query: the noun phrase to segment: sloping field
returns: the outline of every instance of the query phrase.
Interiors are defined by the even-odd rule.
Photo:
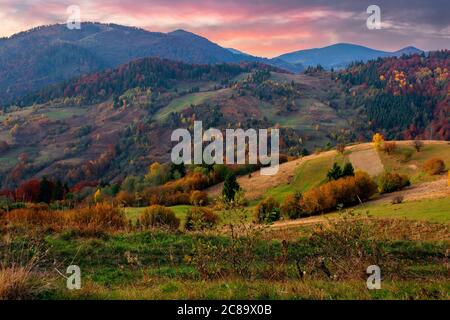
[[[372,176],[376,176],[380,174],[384,171],[384,167],[382,162],[377,151],[373,147],[369,145],[370,146],[363,146],[358,149],[356,148],[350,153],[349,158],[350,161],[356,170],[358,170],[366,172]]]
[[[243,189],[244,189],[246,198],[250,200],[258,199],[266,193],[270,189],[281,186],[285,186],[291,183],[298,169],[310,160],[323,159],[333,159],[337,151],[328,151],[315,155],[311,155],[296,160],[281,164],[278,173],[272,176],[267,176],[261,175],[259,171],[253,173],[251,177],[245,176],[238,177],[238,182]],[[223,182],[206,190],[210,196],[215,196],[219,195],[223,186]]]
[[[238,177],[238,182],[244,190],[247,199],[253,200],[272,195],[276,200],[283,200],[286,195],[296,191],[303,192],[324,182],[327,172],[334,162],[343,163],[347,157],[355,168],[367,172],[372,175],[378,175],[385,170],[407,174],[412,177],[413,186],[402,191],[406,200],[438,198],[447,195],[448,191],[445,186],[445,181],[436,177],[424,177],[420,167],[424,161],[433,157],[441,157],[449,167],[450,157],[450,146],[448,142],[438,141],[424,141],[424,146],[422,151],[412,155],[409,161],[405,163],[401,156],[403,148],[411,148],[411,141],[399,141],[397,153],[390,156],[375,151],[371,143],[365,143],[347,147],[344,158],[334,150],[311,155],[287,163],[281,164],[278,173],[273,176],[261,176],[258,170],[250,176],[244,176]],[[223,184],[219,184],[207,189],[208,194],[213,197],[220,194]],[[383,196],[384,202],[389,202],[397,194],[392,194],[388,196]],[[424,182],[432,182],[439,179],[439,181],[421,186],[415,185]]]

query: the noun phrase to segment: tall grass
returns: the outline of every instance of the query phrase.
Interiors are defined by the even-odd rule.
[[[1,225],[8,230],[18,230],[23,232],[40,231],[44,230],[58,232],[66,230],[73,230],[91,234],[124,230],[126,226],[126,219],[123,210],[108,204],[100,203],[93,206],[65,211],[53,211],[40,207],[17,209],[4,214],[0,218]]]

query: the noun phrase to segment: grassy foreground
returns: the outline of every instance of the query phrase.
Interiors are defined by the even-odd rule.
[[[0,269],[0,298],[4,298],[9,293],[7,261],[19,261],[29,273],[21,282],[23,287],[13,293],[25,295],[18,298],[47,299],[449,299],[450,280],[446,263],[450,243],[441,236],[447,230],[445,225],[425,223],[418,225],[407,225],[400,221],[394,223],[352,218],[344,215],[327,227],[315,227],[292,234],[272,230],[262,226],[247,226],[243,228],[236,225],[231,229],[200,232],[172,231],[158,229],[86,233],[70,229],[57,232],[46,231],[19,235],[11,231],[1,239],[2,265]],[[66,279],[62,277],[67,266],[73,264],[78,265],[82,273],[82,290],[67,290]],[[373,264],[379,265],[383,273],[382,290],[368,290],[366,286],[366,267]],[[411,226],[415,230],[425,230],[412,237]]]

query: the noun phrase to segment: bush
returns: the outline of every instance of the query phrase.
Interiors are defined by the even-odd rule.
[[[396,142],[387,142],[387,140],[384,144],[383,148],[384,152],[388,154],[389,155],[393,152],[394,152],[397,146],[396,147]]]
[[[430,175],[437,175],[443,173],[445,170],[445,164],[443,160],[438,158],[433,158],[426,161],[423,166],[423,170]]]
[[[2,218],[5,219],[6,224],[12,227],[25,227],[29,230],[38,229],[49,229],[58,231],[62,230],[71,229],[77,230],[89,234],[96,234],[108,231],[112,231],[123,230],[126,225],[126,221],[125,216],[122,210],[109,204],[99,203],[94,206],[64,211],[52,211],[38,206],[33,208],[17,209],[3,215]]]
[[[424,143],[422,141],[418,140],[414,140],[412,143],[412,145],[417,152],[420,152],[423,147]]]
[[[148,198],[150,205],[160,205],[169,206],[190,204],[190,194],[187,192],[183,192],[178,190],[177,186],[173,185],[165,185],[163,186],[153,187],[145,189],[144,196]]]
[[[303,195],[302,206],[305,212],[312,215],[334,210],[340,205],[351,205],[359,203],[359,201],[366,201],[377,192],[377,186],[367,173],[357,172],[355,176],[345,177],[338,180],[334,180],[324,184],[319,187],[309,190]]]
[[[344,154],[346,146],[344,145],[346,144],[337,144],[336,149],[338,153],[343,154]]]
[[[378,188],[380,193],[388,193],[401,190],[405,187],[410,185],[410,183],[409,179],[406,175],[402,175],[395,173],[385,173],[379,177],[378,184]]]
[[[280,212],[283,217],[286,217],[290,219],[295,219],[304,216],[305,214],[301,205],[301,195],[299,194],[293,194],[287,196],[284,201],[280,208]]]
[[[255,222],[262,223],[271,223],[280,219],[280,212],[279,203],[271,197],[269,197],[259,203],[255,209],[254,214],[254,216]]]
[[[99,203],[93,206],[74,210],[68,212],[68,219],[69,224],[76,228],[96,232],[111,231],[124,229],[126,222],[124,211],[109,204]]]
[[[120,204],[126,206],[133,206],[133,205],[135,201],[135,195],[129,192],[125,191],[121,191],[116,195],[115,199],[119,205]]]
[[[391,204],[401,204],[403,202],[404,198],[403,196],[397,196],[393,198],[391,202]]]
[[[208,205],[209,201],[208,197],[206,192],[201,191],[197,190],[195,190],[191,192],[190,198],[190,202],[192,205],[199,206],[203,206]]]
[[[152,205],[144,210],[143,214],[141,215],[139,220],[141,225],[143,228],[158,227],[166,227],[170,229],[178,229],[180,221],[172,210],[163,206],[157,205]]]
[[[219,217],[216,213],[211,210],[207,208],[199,207],[195,207],[188,210],[186,217],[185,228],[187,230],[199,230],[208,229],[212,228],[217,225],[219,221]]]

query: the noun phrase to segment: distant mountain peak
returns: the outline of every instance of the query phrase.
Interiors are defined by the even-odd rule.
[[[391,52],[374,49],[360,45],[349,43],[337,43],[325,47],[302,50],[296,51],[279,56],[278,58],[293,64],[301,63],[305,66],[314,66],[319,64],[328,69],[335,68],[343,68],[355,61],[362,61],[364,62],[382,57],[396,56],[400,56],[404,54],[419,54],[424,51],[412,46],[409,46],[397,51]]]

